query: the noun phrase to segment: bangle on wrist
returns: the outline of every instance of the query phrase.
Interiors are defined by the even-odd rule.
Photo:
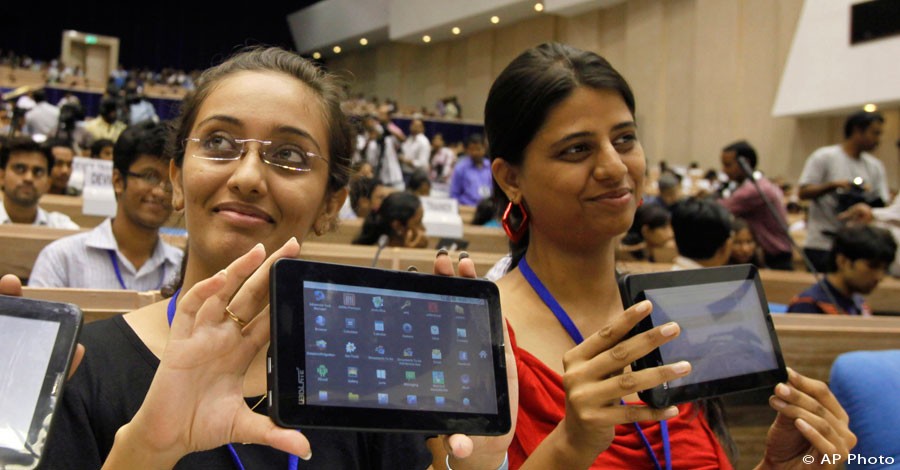
[[[495,470],[508,470],[509,466],[508,453],[506,453],[504,459],[503,463]],[[453,470],[451,466],[450,465],[449,460],[450,454],[446,454],[445,462],[446,470]]]

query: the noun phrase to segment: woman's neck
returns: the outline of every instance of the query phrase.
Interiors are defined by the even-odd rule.
[[[556,244],[537,236],[530,241],[526,257],[528,264],[548,290],[561,305],[568,306],[567,313],[574,321],[578,322],[578,317],[591,316],[591,321],[601,320],[598,315],[606,316],[607,306],[620,305],[618,288],[615,279],[615,241],[611,239],[595,245],[588,251],[563,244]]]
[[[191,289],[195,284],[200,282],[213,276],[220,271],[227,268],[227,264],[218,267],[205,263],[200,259],[196,259],[200,256],[191,256],[191,251],[189,248],[186,255],[187,265],[185,269],[180,289],[182,294]]]

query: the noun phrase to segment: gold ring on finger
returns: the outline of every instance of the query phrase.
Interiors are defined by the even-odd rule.
[[[238,326],[242,329],[247,325],[247,321],[243,320],[234,313],[232,312],[228,306],[226,306],[225,311],[230,319],[237,323]]]

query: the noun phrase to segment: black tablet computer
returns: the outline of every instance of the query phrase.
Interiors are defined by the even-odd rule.
[[[631,334],[636,334],[671,321],[677,322],[681,328],[681,335],[634,362],[632,369],[638,370],[684,360],[692,363],[692,372],[686,376],[639,393],[640,398],[650,406],[662,408],[670,405],[742,391],[772,387],[787,380],[785,365],[757,269],[750,265],[626,275],[620,278],[621,295],[626,308],[643,300],[651,300],[653,312],[637,325]]]
[[[0,468],[34,468],[39,462],[54,412],[60,400],[82,321],[82,312],[72,304],[42,301],[17,297],[0,296]]]
[[[283,259],[274,264],[271,271],[271,346],[269,354],[269,386],[270,416],[281,426],[298,428],[313,427],[375,431],[497,435],[509,432],[510,416],[499,292],[493,283],[480,280]]]

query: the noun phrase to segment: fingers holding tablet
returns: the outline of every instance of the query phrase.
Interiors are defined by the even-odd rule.
[[[789,419],[795,428],[815,449],[824,454],[840,454],[845,455],[856,445],[856,438],[849,428],[849,417],[824,382],[809,378],[789,369],[789,380],[787,384],[778,384],[775,388],[775,394],[769,398],[770,405],[779,412],[778,420]]]
[[[580,344],[566,352],[563,357],[564,366],[568,371],[569,367],[581,362],[587,361],[618,344],[621,340],[629,334],[638,323],[652,312],[652,304],[648,301],[635,304],[625,310],[624,315],[616,316],[607,325],[588,337]]]
[[[0,294],[19,297],[22,296],[22,284],[20,279],[16,276],[12,274],[7,274],[0,277]]]
[[[454,269],[452,260],[447,249],[442,248],[437,251],[435,260],[433,273],[437,275],[450,276],[456,275]],[[477,274],[475,270],[475,265],[467,252],[463,251],[459,253],[459,259],[457,267],[459,277],[476,278]]]

